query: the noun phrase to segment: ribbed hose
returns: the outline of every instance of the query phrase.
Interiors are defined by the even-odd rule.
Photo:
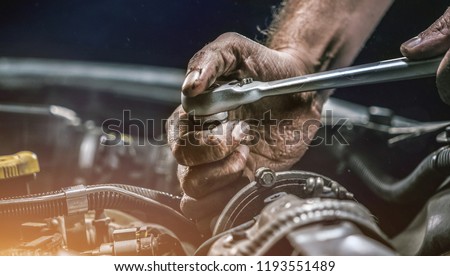
[[[154,190],[141,187],[134,186],[121,184],[101,184],[101,185],[121,188],[134,193],[139,194],[152,199],[162,204],[170,207],[174,209],[179,212],[181,212],[180,207],[181,197],[177,196],[167,193]]]
[[[280,210],[277,215],[266,223],[259,225],[258,231],[254,231],[249,237],[248,241],[239,246],[236,255],[259,256],[267,253],[274,241],[278,241],[292,231],[301,227],[317,223],[322,223],[340,221],[348,221],[354,224],[365,233],[365,235],[389,247],[392,247],[385,238],[383,233],[379,229],[368,210],[358,203],[351,201],[331,199],[315,199],[308,201],[301,200],[297,201],[290,199],[291,207]]]
[[[25,217],[42,218],[53,217],[67,214],[67,208],[64,191],[54,191],[45,193],[17,197],[13,197],[0,199],[0,217],[11,217],[16,218]]]
[[[196,243],[201,240],[194,224],[183,216],[177,211],[161,203],[161,202],[179,205],[179,198],[147,189],[127,185],[115,184],[106,184],[104,185],[96,185],[86,186],[84,190],[87,197],[89,210],[116,209],[126,211],[141,211],[145,214],[148,221],[164,226],[170,229],[181,239]],[[68,214],[66,191],[62,191],[11,198],[0,199],[0,218],[4,217],[15,218],[45,218],[59,216]]]
[[[421,203],[430,197],[436,190],[450,175],[450,147],[443,147],[430,155],[423,160],[412,173],[403,179],[392,183],[388,183],[382,180],[371,171],[358,155],[353,154],[348,156],[347,163],[348,167],[353,170],[355,174],[359,176],[373,192],[386,201],[404,204],[412,202]]]

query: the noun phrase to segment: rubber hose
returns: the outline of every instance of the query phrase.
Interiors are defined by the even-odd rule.
[[[389,183],[382,180],[372,172],[358,155],[354,154],[348,156],[347,163],[348,167],[354,171],[376,195],[385,200],[391,202],[403,204],[415,202],[416,203],[424,203],[446,179],[450,174],[450,147],[443,147],[426,157],[416,168],[413,172],[403,179],[398,181]]]
[[[129,185],[119,184],[101,184],[101,185],[117,187],[130,191],[134,193],[139,194],[152,199],[160,203],[170,207],[174,209],[179,212],[181,212],[180,207],[181,197],[177,196],[167,193],[146,188]]]
[[[54,191],[52,192],[42,193],[38,194],[14,197],[0,199],[0,217],[34,217],[43,218],[59,216],[67,214],[67,209],[64,191]]]
[[[107,184],[105,185],[93,185],[85,187],[89,210],[115,209],[127,211],[134,211],[138,210],[143,211],[151,222],[162,225],[173,231],[179,238],[196,243],[200,243],[200,238],[195,226],[192,222],[188,220],[177,211],[154,199],[159,199],[164,198],[172,202],[177,202],[177,198],[170,198],[165,194],[160,193],[147,189],[137,189],[133,186],[117,184]],[[0,199],[0,217],[18,218],[44,218],[67,215],[67,203],[65,191],[61,191],[18,197]]]
[[[67,211],[65,204],[65,194],[63,190],[55,191],[37,194],[12,197],[0,199],[0,215],[5,216],[11,215],[18,216],[23,216],[25,215],[45,217],[64,215]],[[143,196],[179,211],[181,197],[176,196],[166,193],[145,188],[121,184],[101,184],[95,185],[86,186],[86,190],[93,187],[115,187],[129,191]],[[31,208],[14,208],[10,210],[5,210],[3,206],[6,200],[8,204],[19,203]],[[105,199],[107,203],[114,199]],[[31,204],[33,202],[34,206],[29,206],[26,204]]]
[[[244,255],[259,256],[267,252],[270,242],[277,241],[284,237],[293,230],[308,225],[333,221],[348,221],[354,224],[367,236],[385,245],[391,249],[392,247],[378,227],[369,211],[361,204],[351,201],[331,199],[319,200],[317,198],[309,202],[302,200],[298,202],[306,202],[299,206],[296,201],[291,199],[292,207],[284,209],[276,216],[263,225],[249,237],[248,241],[239,246],[236,255]]]

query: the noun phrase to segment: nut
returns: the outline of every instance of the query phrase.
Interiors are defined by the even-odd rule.
[[[257,183],[263,187],[272,187],[274,184],[276,180],[276,176],[274,172],[270,169],[265,167],[262,167],[257,170],[255,175]]]

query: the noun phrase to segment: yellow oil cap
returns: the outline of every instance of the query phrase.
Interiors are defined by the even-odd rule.
[[[0,156],[0,180],[23,176],[38,173],[40,169],[37,157],[33,152],[26,151],[22,151],[12,155],[8,155]]]

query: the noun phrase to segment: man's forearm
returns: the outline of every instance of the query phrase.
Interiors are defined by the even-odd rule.
[[[274,22],[274,28],[266,45],[273,49],[286,52],[303,60],[308,60],[310,65],[309,71],[320,71],[333,68],[347,66],[351,64],[370,35],[394,0],[286,0],[283,7]]]

